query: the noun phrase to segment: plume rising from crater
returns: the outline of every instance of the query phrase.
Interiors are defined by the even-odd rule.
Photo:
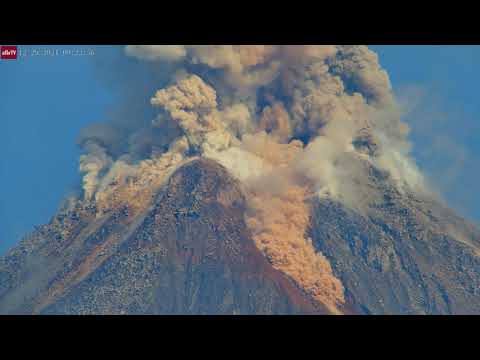
[[[298,285],[333,312],[345,301],[342,284],[333,274],[327,259],[314,249],[308,236],[310,198],[317,197],[332,199],[359,213],[368,213],[371,201],[380,195],[368,184],[369,169],[374,168],[391,178],[400,192],[405,190],[424,191],[424,179],[409,156],[408,127],[401,120],[401,113],[392,93],[388,75],[380,66],[376,54],[364,46],[297,45],[131,45],[125,48],[126,55],[151,63],[153,68],[165,69],[167,79],[151,97],[150,102],[159,114],[146,125],[136,120],[122,128],[114,119],[102,127],[108,131],[86,131],[80,139],[85,151],[80,161],[80,169],[84,174],[84,199],[96,202],[99,212],[125,205],[135,213],[149,206],[155,193],[178,166],[199,156],[214,159],[227,168],[241,182],[247,197],[248,209],[244,218],[257,246],[275,267],[291,277]]]

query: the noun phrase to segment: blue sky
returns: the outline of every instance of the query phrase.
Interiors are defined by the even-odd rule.
[[[66,49],[95,49],[95,56],[61,56],[25,57],[15,61],[0,60],[0,200],[0,255],[36,226],[47,222],[54,213],[67,192],[73,190],[79,182],[78,163],[79,150],[76,145],[76,139],[81,128],[88,124],[103,119],[118,95],[113,85],[128,75],[120,73],[105,74],[101,69],[102,57],[120,49],[86,46],[40,47],[35,48]],[[388,72],[398,95],[417,105],[404,118],[412,126],[413,153],[419,164],[435,181],[435,186],[444,193],[450,204],[462,213],[477,221],[480,219],[480,206],[476,205],[480,199],[475,190],[479,166],[478,157],[480,149],[477,139],[479,128],[480,104],[477,86],[480,82],[480,46],[371,46],[379,55],[381,63]]]
[[[101,119],[106,107],[112,102],[114,97],[111,91],[97,79],[94,60],[88,56],[44,57],[39,56],[20,58],[16,60],[0,60],[0,152],[2,156],[0,163],[0,254],[36,225],[47,222],[54,213],[66,193],[72,189],[79,180],[78,167],[79,150],[76,145],[76,139],[81,128],[88,123]]]
[[[411,139],[413,143],[413,154],[419,166],[430,178],[433,185],[459,213],[478,223],[480,219],[480,195],[478,191],[477,180],[480,175],[480,94],[477,87],[480,82],[480,46],[429,46],[413,45],[411,46],[370,46],[378,53],[381,64],[388,71],[393,87],[399,98],[407,98],[410,105],[415,104],[414,109],[403,118],[411,127]]]

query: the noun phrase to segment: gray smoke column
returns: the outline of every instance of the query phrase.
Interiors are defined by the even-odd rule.
[[[223,164],[244,186],[250,206],[245,218],[257,246],[276,268],[286,273],[318,301],[323,303],[335,313],[344,301],[342,285],[333,275],[327,259],[315,251],[309,239],[305,237],[309,222],[309,200],[313,197],[327,197],[357,211],[368,211],[369,200],[378,195],[368,185],[368,168],[375,168],[386,174],[399,191],[421,191],[424,186],[422,177],[409,155],[408,128],[401,120],[401,113],[392,93],[388,75],[379,65],[377,55],[365,46],[301,45],[130,45],[125,48],[125,54],[144,62],[154,71],[163,71],[166,81],[159,84],[158,90],[150,95],[150,104],[158,111],[157,116],[146,123],[137,120],[112,122],[89,129],[81,140],[87,154],[82,156],[80,170],[85,173],[84,180],[85,199],[95,201],[104,209],[130,203],[138,211],[147,208],[153,195],[173,170],[196,157],[209,157]]]
[[[195,126],[178,120],[177,115],[194,114],[203,128],[197,130],[206,135],[205,121],[209,121],[219,136],[220,127],[225,127],[234,140],[222,140],[235,145],[236,140],[241,141],[244,135],[265,131],[277,141],[284,143],[296,139],[300,140],[307,146],[314,142],[307,154],[312,154],[313,147],[322,153],[316,153],[318,162],[328,162],[325,178],[318,181],[323,192],[337,193],[342,185],[335,182],[335,173],[342,172],[342,162],[351,162],[346,158],[363,154],[374,164],[388,171],[400,186],[420,187],[422,180],[409,156],[410,146],[407,140],[408,126],[400,121],[400,112],[392,94],[391,87],[387,73],[379,66],[377,55],[364,46],[268,45],[190,45],[180,46],[168,45],[142,46],[131,45],[126,48],[126,54],[161,65],[174,63],[169,90],[162,90],[151,100],[154,106],[160,105],[163,114],[186,131],[185,126]],[[205,91],[212,89],[205,96],[216,97],[208,104],[199,104],[199,109],[189,108],[190,104],[180,104],[190,96],[203,96],[192,91]],[[184,93],[186,86],[194,83],[203,88],[191,89]],[[165,91],[176,100],[168,105]],[[309,173],[316,178],[323,177],[314,169]],[[192,144],[198,150],[199,144]]]

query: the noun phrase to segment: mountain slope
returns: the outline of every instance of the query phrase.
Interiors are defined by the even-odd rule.
[[[192,161],[173,174],[167,185],[157,196],[155,203],[147,212],[130,219],[126,208],[97,220],[87,209],[76,210],[67,215],[59,215],[47,226],[35,233],[0,261],[0,313],[81,314],[271,314],[327,313],[323,306],[314,302],[287,277],[273,268],[256,248],[248,233],[243,218],[244,199],[237,182],[219,165],[211,161],[202,159]],[[70,235],[63,238],[59,233],[67,231],[70,220],[74,222]],[[53,232],[57,226],[60,232]]]
[[[134,216],[125,207],[97,217],[94,204],[82,205],[57,215],[50,224],[41,227],[0,260],[0,313],[42,314],[329,314],[323,305],[316,302],[283,273],[274,269],[263,254],[255,246],[244,220],[246,202],[239,183],[219,164],[211,160],[196,159],[180,167],[170,178],[148,210]],[[316,249],[330,261],[334,274],[343,284],[348,305],[341,310],[345,313],[372,314],[474,314],[480,312],[480,236],[477,230],[436,201],[416,194],[401,193],[385,179],[371,176],[372,184],[385,196],[373,204],[368,214],[351,210],[332,200],[316,198],[311,201],[311,218],[308,233]]]
[[[480,232],[437,201],[419,194],[401,193],[387,182],[371,177],[372,183],[383,196],[366,215],[346,209],[341,204],[326,200],[314,201],[310,233],[316,248],[329,258],[335,274],[342,282],[346,290],[346,295],[356,306],[358,312],[369,314],[480,314]]]

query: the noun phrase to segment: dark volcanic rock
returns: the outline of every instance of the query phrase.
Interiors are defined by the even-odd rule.
[[[386,196],[383,201],[365,215],[346,209],[339,204],[329,201],[316,201],[313,207],[310,234],[316,248],[329,258],[335,275],[341,280],[346,290],[346,296],[355,306],[358,312],[366,314],[480,314],[480,232],[436,201],[422,198],[417,194],[400,194],[384,183],[379,182],[374,185]]]
[[[72,217],[86,218],[72,226],[71,236],[64,239],[59,234],[37,231],[0,261],[0,313],[81,314],[275,314],[326,313],[325,309],[314,302],[289,279],[274,269],[257,249],[249,235],[243,218],[245,201],[237,182],[217,163],[206,160],[195,160],[185,165],[172,175],[168,183],[158,195],[151,209],[132,220],[117,213],[98,219],[77,215]],[[46,227],[51,231],[59,217]]]

